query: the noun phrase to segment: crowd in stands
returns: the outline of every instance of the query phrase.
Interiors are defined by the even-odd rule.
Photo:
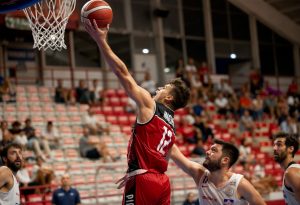
[[[257,131],[261,127],[257,124],[268,122],[269,126],[267,131],[269,136],[278,131],[289,133],[299,133],[300,126],[300,92],[296,78],[291,82],[287,91],[279,90],[273,87],[266,81],[258,69],[254,69],[249,76],[249,81],[239,88],[233,88],[229,79],[224,78],[217,82],[212,82],[210,69],[205,61],[198,66],[191,57],[185,66],[183,60],[179,58],[175,76],[182,78],[190,86],[192,95],[188,106],[181,118],[175,121],[176,126],[177,144],[181,146],[193,146],[189,153],[184,153],[191,157],[205,157],[206,149],[217,135],[216,130],[223,131],[227,129],[228,121],[237,126],[230,134],[229,140],[240,147],[240,156],[239,163],[243,168],[243,173],[261,193],[266,194],[277,188],[276,180],[264,171],[264,161],[255,157],[252,151],[260,146],[256,138]],[[53,159],[53,151],[62,147],[62,139],[54,121],[48,121],[39,134],[31,123],[31,119],[27,118],[24,122],[14,121],[10,126],[6,120],[2,120],[0,124],[0,147],[12,141],[20,143],[29,150],[33,150],[36,158],[34,168],[29,172],[26,168],[31,159],[27,159],[28,162],[19,173],[18,177],[23,187],[38,185],[49,185],[55,177],[54,170],[43,163]],[[110,135],[110,125],[98,120],[91,107],[82,118],[83,133],[79,141],[78,148],[81,157],[93,160],[100,159],[104,162],[113,162],[120,158],[111,153],[102,139],[102,135]],[[87,104],[91,106],[102,106],[105,102],[105,89],[99,84],[98,80],[93,80],[90,88],[84,80],[80,80],[78,86],[72,90],[65,87],[62,80],[58,79],[53,98],[55,103],[64,103],[68,105],[81,104]],[[0,86],[0,102],[12,103],[16,101],[16,89],[9,79],[2,79]],[[151,78],[150,72],[146,72],[145,76],[140,85],[154,95],[157,85]],[[127,105],[123,108],[129,113],[135,113],[136,107],[135,103],[129,97]],[[195,204],[193,197],[189,196],[184,204]],[[34,194],[48,190],[34,189]]]

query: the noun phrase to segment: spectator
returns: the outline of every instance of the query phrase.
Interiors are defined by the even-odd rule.
[[[253,141],[249,138],[242,138],[241,141],[241,143],[239,147],[239,153],[240,151],[239,160],[242,163],[249,163],[253,161],[254,157],[252,153],[251,152],[251,146],[250,146],[252,142]]]
[[[253,119],[251,116],[249,111],[248,110],[244,110],[244,112],[240,119],[240,131],[242,132],[246,131],[250,132],[252,136],[254,136],[254,132],[255,126]]]
[[[80,139],[79,143],[79,147],[80,155],[89,159],[96,160],[102,158],[104,162],[110,161],[108,160],[114,161],[115,159],[109,152],[106,146],[106,144],[100,141],[99,138],[95,137],[89,135],[89,131],[88,128],[84,127],[83,130],[83,135]]]
[[[3,83],[0,87],[0,102],[16,102],[16,89],[14,84],[12,84],[9,78],[5,78]]]
[[[184,62],[182,58],[179,58],[177,62],[176,69],[175,67],[176,71],[176,77],[183,79],[185,78]]]
[[[27,137],[28,142],[27,145],[28,148],[34,150],[34,151],[37,156],[37,157],[41,157],[44,160],[46,160],[46,158],[50,158],[51,157],[51,153],[48,141],[44,139],[40,139],[36,136],[35,129],[31,124],[31,118],[30,120],[29,118],[25,120],[25,125],[23,129],[24,132]],[[41,145],[42,145],[44,149],[46,154],[43,153],[41,149]]]
[[[33,167],[32,171],[31,182],[27,185],[32,186],[42,186],[46,185],[50,187],[51,183],[55,176],[54,174],[54,170],[49,166],[44,164],[44,162],[45,162],[43,158],[39,156],[37,159],[36,163]],[[43,192],[41,189],[38,188],[34,190],[37,193]],[[47,189],[44,189],[44,193],[49,191],[49,188],[45,188]]]
[[[55,128],[52,121],[48,121],[46,126],[47,127],[43,129],[41,133],[41,140],[46,140],[48,143],[50,148],[53,149],[58,149],[60,147],[61,143],[61,141],[59,133],[56,127]]]
[[[81,204],[79,192],[74,188],[71,187],[71,180],[69,174],[64,174],[61,178],[61,188],[56,189],[53,193],[52,200],[52,204],[55,205],[79,205]]]
[[[213,131],[212,130],[209,126],[206,119],[200,116],[196,116],[195,118],[195,122],[194,125],[197,129],[201,131],[201,132],[200,136],[202,137],[197,139],[201,139],[203,142],[204,144],[209,138],[213,139],[214,137]]]
[[[199,200],[195,199],[196,198],[194,193],[190,192],[189,192],[186,197],[186,199],[183,203],[183,205],[199,205]]]
[[[80,80],[79,82],[79,86],[76,89],[76,102],[83,104],[91,104],[91,101],[89,89],[87,88],[86,83],[84,80]]]
[[[83,125],[88,128],[90,133],[94,135],[99,134],[101,135],[104,132],[108,134],[109,134],[109,128],[104,122],[100,122],[94,114],[91,108],[89,108],[87,112],[87,115],[84,116],[83,121]]]
[[[202,139],[198,139],[197,142],[196,147],[192,150],[191,155],[191,157],[204,157],[206,154],[206,152],[203,146],[203,142]]]
[[[252,96],[256,96],[262,89],[264,84],[264,80],[259,69],[256,69],[252,70],[252,71],[250,75],[250,91],[252,95]]]
[[[96,79],[95,78],[92,82],[92,88],[90,90],[90,98],[93,103],[96,104],[102,103],[104,99],[103,98],[104,94],[103,96],[103,87],[98,84],[98,80]]]
[[[62,79],[58,79],[57,82],[57,87],[55,89],[55,95],[54,99],[56,103],[67,103],[68,101],[68,93],[67,89],[63,87],[63,83]]]
[[[1,120],[0,127],[0,143],[1,141],[0,145],[1,147],[4,146],[9,143],[13,141],[14,139],[14,138],[13,134],[9,131],[8,126],[8,125],[7,121],[3,120],[2,122]]]
[[[299,92],[298,88],[297,79],[295,78],[294,77],[291,83],[290,83],[288,88],[287,95],[290,96],[294,96],[294,97],[298,96]]]
[[[151,75],[149,71],[146,71],[145,74],[143,81],[142,81],[140,86],[145,89],[153,96],[155,93],[157,88],[156,87],[156,83],[151,79]]]
[[[250,93],[249,92],[245,92],[245,94],[244,92],[240,98],[240,102],[239,100],[240,104],[239,104],[240,106],[240,111],[241,115],[244,111],[245,110],[252,110],[252,100],[250,96]]]
[[[234,91],[231,85],[230,86],[230,81],[227,79],[222,79],[221,78],[220,83],[218,83],[216,87],[217,91],[218,92],[222,92],[226,95],[224,96],[229,96],[235,93],[234,92]]]
[[[264,105],[264,101],[261,95],[256,95],[256,97],[252,100],[253,110],[253,114],[254,120],[258,120],[261,121],[263,116]]]
[[[10,131],[14,136],[14,141],[17,143],[21,144],[22,146],[26,146],[27,142],[28,142],[27,138],[22,128],[21,127],[21,123],[18,121],[14,121],[12,124],[12,129],[11,127]]]
[[[206,62],[204,60],[201,64],[201,65],[198,71],[199,75],[198,76],[200,77],[200,81],[201,81],[203,86],[206,87],[209,85],[210,76],[209,73],[209,68]]]
[[[295,118],[292,118],[294,117],[288,115],[286,118],[286,120],[283,120],[280,124],[280,128],[282,132],[291,134],[295,134],[299,133],[298,125],[297,124]]]
[[[228,100],[223,94],[222,92],[219,92],[217,98],[215,100],[215,104],[217,108],[217,110],[220,115],[224,115],[224,117],[227,113],[229,107]]]
[[[188,73],[195,74],[196,74],[197,70],[195,63],[193,58],[190,57],[188,60],[188,62],[186,66],[185,67],[185,71],[188,75]]]

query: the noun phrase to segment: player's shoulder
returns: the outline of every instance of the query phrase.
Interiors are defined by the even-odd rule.
[[[1,166],[0,169],[0,179],[3,179],[1,180],[5,179],[9,179],[9,175],[10,176],[13,174],[11,170],[7,167],[5,166]]]
[[[299,175],[300,170],[300,166],[296,166],[292,167],[289,167],[285,172],[285,181],[290,182],[294,181],[292,180],[300,179],[300,173]]]

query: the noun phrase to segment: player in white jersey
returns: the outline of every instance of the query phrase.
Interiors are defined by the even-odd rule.
[[[173,146],[170,155],[174,162],[189,175],[192,176],[197,186],[199,193],[199,201],[201,205],[242,205],[246,204],[257,205],[265,205],[265,202],[249,181],[245,179],[242,175],[229,171],[230,167],[236,162],[239,156],[239,151],[234,145],[220,140],[215,140],[214,143],[206,153],[206,158],[202,165],[186,158],[179,150],[177,146]]]
[[[22,146],[16,143],[11,143],[7,145],[6,145],[1,152],[1,158],[5,166],[0,167],[0,204],[3,205],[20,205],[20,197],[19,184],[15,176],[16,176],[17,171],[22,167],[23,160],[22,151]]]
[[[300,164],[298,164],[294,161],[294,157],[299,148],[299,137],[298,135],[282,133],[278,133],[278,134],[274,136],[274,143],[273,147],[274,153],[274,157],[275,161],[279,163],[284,172],[282,187],[284,198],[287,205],[300,205]]]

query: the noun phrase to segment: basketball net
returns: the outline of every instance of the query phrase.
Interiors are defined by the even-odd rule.
[[[35,48],[47,50],[47,49],[56,50],[60,51],[67,48],[64,41],[64,34],[68,19],[74,10],[75,6],[76,0],[42,0],[32,6],[28,7],[23,10],[29,22],[30,27],[32,31],[34,42],[33,48]]]

